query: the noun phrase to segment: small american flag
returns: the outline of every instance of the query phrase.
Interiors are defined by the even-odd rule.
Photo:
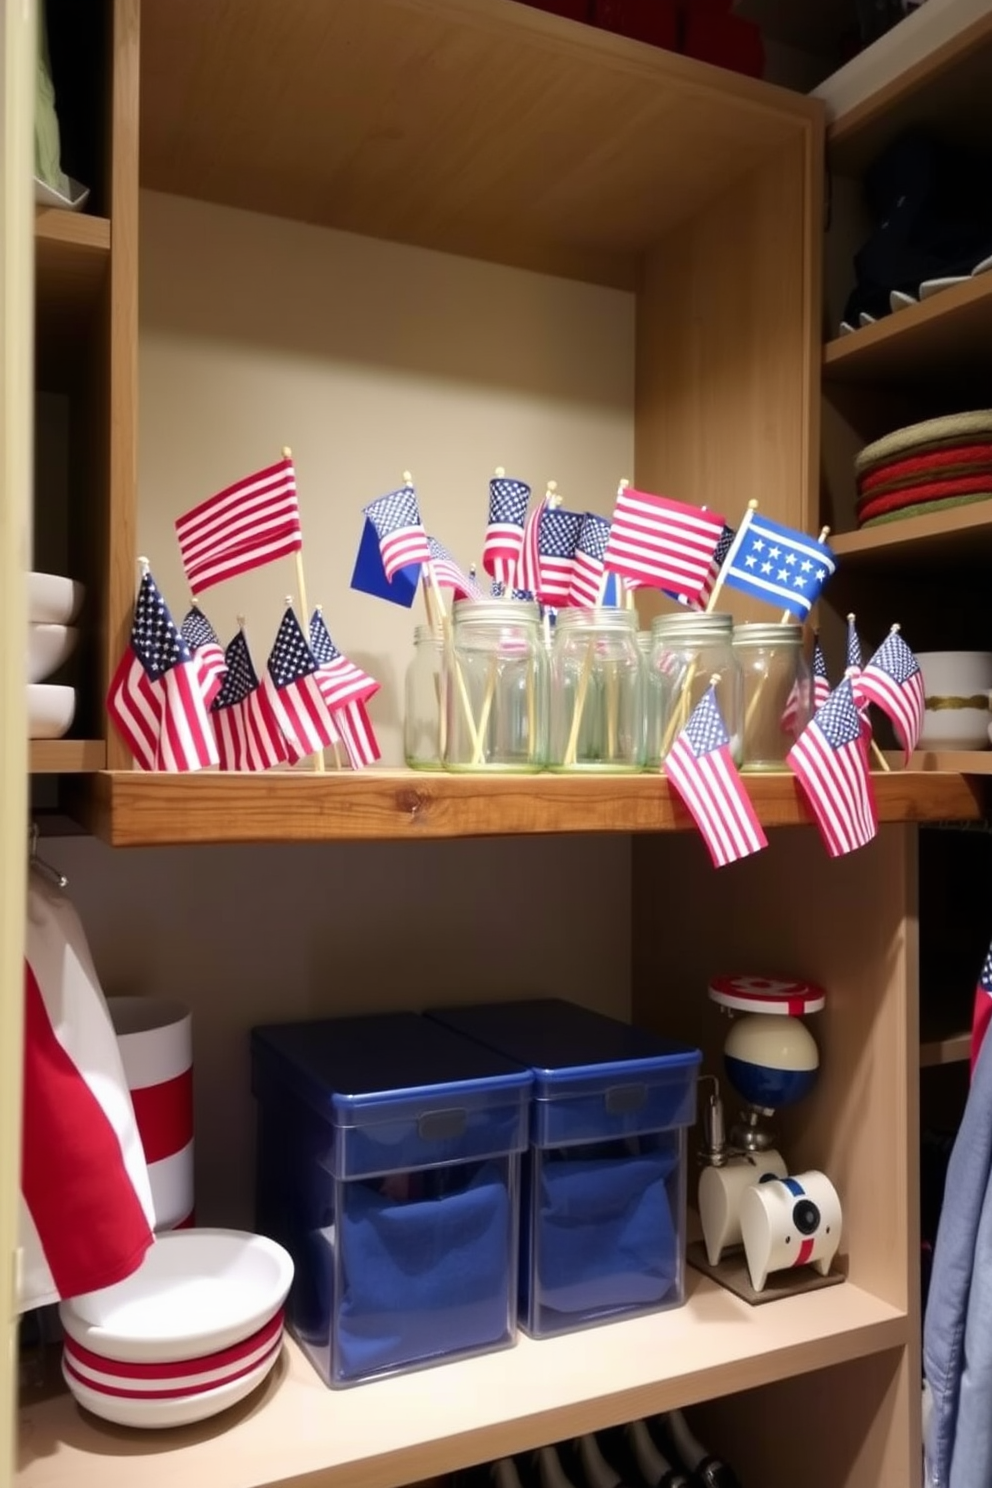
[[[860,693],[865,702],[874,703],[889,717],[908,759],[918,743],[925,712],[925,692],[922,674],[914,654],[898,632],[893,630],[870,659],[858,680]]]
[[[381,759],[381,753],[369,715],[364,703],[356,700],[335,711],[334,718],[343,740],[353,769],[358,770]]]
[[[824,585],[836,570],[836,561],[832,552],[825,544],[783,524],[755,514],[750,508],[738,531],[733,551],[726,568],[724,582],[731,587],[787,610],[790,614],[806,618]]]
[[[365,704],[381,688],[378,682],[346,658],[334,644],[319,609],[311,616],[309,632],[311,650],[319,665],[318,684],[336,727],[343,741],[353,768],[358,769],[373,763],[381,757],[376,737]]]
[[[492,580],[490,587],[490,598],[504,598],[508,596],[505,584],[497,580]],[[512,588],[509,593],[509,598],[515,601],[533,601],[534,597],[531,591],[523,589]]]
[[[712,594],[724,562],[736,535],[733,528],[725,524],[723,531],[713,555],[702,588],[697,595],[691,597],[683,593],[677,593],[667,589],[662,591],[670,598],[685,607],[700,611],[704,610]]]
[[[386,579],[391,581],[395,573],[404,567],[428,562],[431,557],[426,533],[422,524],[416,493],[412,486],[406,485],[379,498],[364,508],[364,512],[377,534]]]
[[[714,865],[719,867],[752,854],[767,846],[767,840],[730,753],[730,739],[711,686],[694,709],[664,761],[664,772],[686,804],[707,844]]]
[[[862,692],[860,680],[863,668],[861,642],[856,628],[854,615],[847,615],[846,658],[845,672],[851,681],[853,694],[855,702],[861,712],[867,732],[871,732],[870,721],[866,713],[867,699]]]
[[[489,515],[482,555],[482,566],[490,576],[504,584],[513,582],[521,557],[524,538],[524,525],[531,492],[530,486],[519,480],[503,477],[495,477],[489,481]]]
[[[813,711],[818,710],[826,700],[831,691],[825,658],[818,632],[815,632],[814,639],[813,664],[812,670],[813,690]]]
[[[544,604],[552,606],[566,605],[569,601],[577,551],[583,519],[582,513],[546,505],[541,513],[538,535],[538,596]]]
[[[970,1051],[970,1070],[973,1078],[979,1055],[992,1017],[992,947],[990,947],[981,970],[974,996]]]
[[[319,668],[293,610],[287,608],[270,655],[264,685],[285,742],[288,761],[294,763],[336,742],[338,735],[323,696],[318,676]]]
[[[142,576],[134,611],[130,642],[111,683],[107,700],[107,710],[141,769],[192,772],[219,763],[205,704],[198,669],[189,646],[180,633],[150,573]]]
[[[476,580],[464,572],[453,557],[436,538],[428,536],[428,544],[434,577],[437,584],[453,588],[455,598],[481,599],[484,595]]]
[[[302,539],[295,474],[292,462],[285,457],[274,465],[253,474],[216,494],[179,518],[175,525],[184,567],[192,593],[197,594],[220,582],[302,549]]]
[[[841,856],[869,843],[877,834],[877,814],[867,755],[867,743],[849,679],[845,677],[814,716],[788,754],[787,762],[800,783],[819,826],[822,838],[831,857]]]
[[[263,771],[285,762],[288,756],[284,738],[267,693],[259,684],[244,632],[239,630],[227,647],[225,657],[227,669],[221,690],[212,707],[211,716],[222,770]]]
[[[197,606],[193,606],[184,617],[180,630],[182,636],[191,649],[199,671],[205,704],[209,708],[220,691],[226,668],[224,650],[208,619]]]
[[[587,512],[583,516],[575,551],[568,602],[570,606],[593,607],[619,604],[620,596],[620,580],[605,569],[604,560],[610,538],[611,526],[609,519]]]
[[[708,578],[715,553],[726,525],[722,517],[700,508],[622,486],[618,493],[605,561],[606,567],[639,585],[671,590],[692,600],[700,594]]]
[[[514,577],[517,586],[536,597],[540,586],[541,577],[538,541],[541,518],[547,504],[547,496],[544,501],[532,509],[527,516],[524,528],[520,556]]]

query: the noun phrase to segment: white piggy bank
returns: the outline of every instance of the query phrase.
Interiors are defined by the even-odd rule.
[[[752,1161],[745,1157],[733,1157],[723,1167],[707,1166],[700,1173],[697,1195],[698,1210],[709,1263],[714,1266],[718,1264],[725,1249],[741,1244],[740,1207],[744,1191],[767,1176],[782,1177],[787,1176],[787,1166],[778,1151],[769,1150],[755,1155]]]
[[[831,1182],[822,1172],[810,1171],[799,1175],[760,1181],[744,1190],[740,1203],[740,1224],[751,1283],[757,1293],[764,1289],[769,1273],[810,1263],[823,1275],[827,1274],[840,1243],[842,1224],[840,1200]]]

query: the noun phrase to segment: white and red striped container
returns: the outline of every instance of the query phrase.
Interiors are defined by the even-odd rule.
[[[188,1226],[194,1223],[193,1112],[191,1015],[188,1008],[179,1002],[151,997],[128,996],[107,998],[149,1172],[157,1228],[159,1232]]]

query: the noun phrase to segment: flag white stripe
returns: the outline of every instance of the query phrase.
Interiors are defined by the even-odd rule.
[[[692,761],[683,759],[682,754],[683,744],[687,755],[692,753],[683,740],[677,740],[665,761],[665,772],[679,790],[708,841],[720,867],[732,860],[732,851],[727,833],[718,817],[714,813],[695,776]]]
[[[737,781],[732,772],[727,758],[721,749],[707,757],[710,767],[719,781],[722,795],[744,850],[751,852],[758,850],[763,844],[755,823],[749,801],[742,799]]]
[[[227,576],[232,576],[247,563],[252,567],[262,566],[266,559],[274,559],[298,550],[303,546],[299,530],[294,533],[288,533],[282,538],[265,544],[253,545],[248,549],[235,553],[221,555],[216,561],[190,567],[187,576],[193,589],[204,587],[206,583],[218,582]]]
[[[275,499],[287,493],[296,494],[295,473],[292,468],[277,470],[263,478],[253,477],[231,489],[223,497],[220,493],[177,519],[175,527],[181,546],[192,537],[221,525],[232,509],[251,503],[256,496],[262,501],[266,498]]]
[[[288,500],[276,506],[269,505],[241,514],[223,527],[223,540],[218,540],[217,534],[208,534],[195,542],[181,545],[184,564],[188,567],[203,560],[205,555],[212,557],[223,556],[239,546],[247,539],[289,525],[299,528],[299,516],[295,500]]]

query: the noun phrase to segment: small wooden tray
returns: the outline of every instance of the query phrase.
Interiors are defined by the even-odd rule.
[[[726,1253],[715,1267],[709,1263],[704,1243],[696,1240],[687,1246],[687,1259],[690,1265],[717,1282],[750,1305],[756,1306],[832,1286],[844,1281],[846,1276],[836,1269],[823,1276],[810,1265],[771,1273],[763,1291],[759,1293],[752,1288],[744,1251],[742,1247]]]

